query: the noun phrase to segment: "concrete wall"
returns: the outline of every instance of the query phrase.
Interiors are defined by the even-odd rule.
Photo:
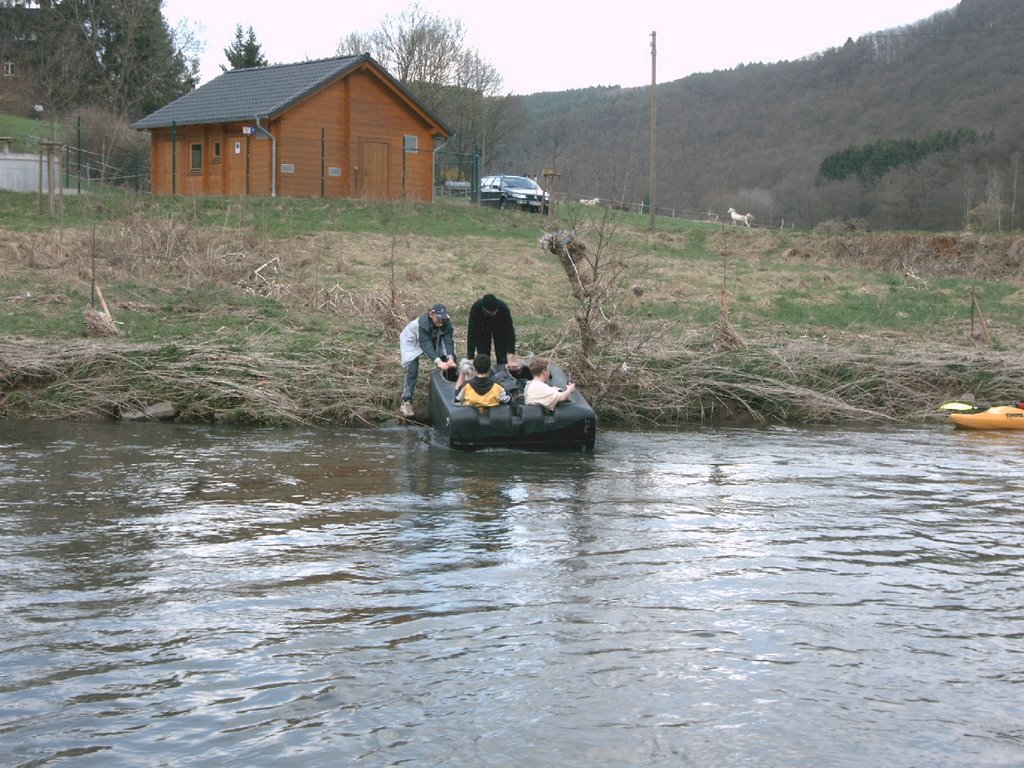
[[[35,154],[19,153],[0,153],[0,189],[8,191],[25,192],[38,192],[40,188],[40,156]],[[63,182],[61,157],[53,156],[53,169],[55,189],[60,187]],[[42,158],[42,191],[49,193],[48,166],[46,156]]]

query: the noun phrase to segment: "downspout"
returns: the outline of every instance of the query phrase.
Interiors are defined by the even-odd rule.
[[[274,135],[260,124],[260,116],[255,117],[256,127],[259,132],[271,140],[272,144],[272,165],[271,188],[271,196],[276,198],[277,190],[277,141]]]

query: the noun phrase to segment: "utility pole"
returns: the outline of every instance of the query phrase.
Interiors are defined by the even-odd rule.
[[[656,208],[656,146],[657,134],[656,111],[656,32],[651,32],[651,57],[652,67],[651,100],[650,145],[650,187],[649,191],[650,211],[650,230],[655,232],[656,226],[655,212]]]

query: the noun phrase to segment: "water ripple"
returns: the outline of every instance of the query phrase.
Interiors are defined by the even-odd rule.
[[[976,440],[943,430],[695,430],[678,433],[602,433],[594,455],[456,454],[429,443],[420,430],[278,431],[169,426],[13,423],[0,444],[0,554],[6,570],[0,593],[0,751],[11,765],[142,766],[302,765],[535,766],[998,766],[1023,764],[1024,611],[1017,595],[1024,571],[1024,517],[1015,480],[1024,468],[1020,440]]]

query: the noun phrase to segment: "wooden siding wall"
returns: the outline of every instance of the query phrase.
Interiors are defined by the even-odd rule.
[[[419,111],[411,107],[370,69],[363,68],[325,87],[264,126],[277,136],[277,195],[296,197],[372,197],[428,201],[433,199],[433,135],[435,128]],[[272,192],[272,141],[255,135],[242,135],[243,126],[254,126],[256,122],[177,128],[177,171],[174,175],[173,129],[160,129],[152,132],[152,187],[155,194],[269,196]],[[196,143],[203,148],[203,169],[197,174],[191,170],[191,147]],[[415,153],[404,151],[404,136],[416,136],[419,148]],[[366,157],[371,157],[384,178],[365,166]],[[215,144],[220,143],[220,158],[215,158]]]
[[[208,195],[208,196],[241,195],[269,196],[271,192],[269,172],[272,154],[270,140],[242,134],[243,123],[234,124],[157,129],[152,132],[151,146],[152,156],[152,190],[155,194]],[[191,170],[191,151],[194,144],[202,146],[203,166],[199,174]],[[241,187],[233,190],[231,173],[241,174]],[[220,143],[220,158],[215,157],[215,145]]]

